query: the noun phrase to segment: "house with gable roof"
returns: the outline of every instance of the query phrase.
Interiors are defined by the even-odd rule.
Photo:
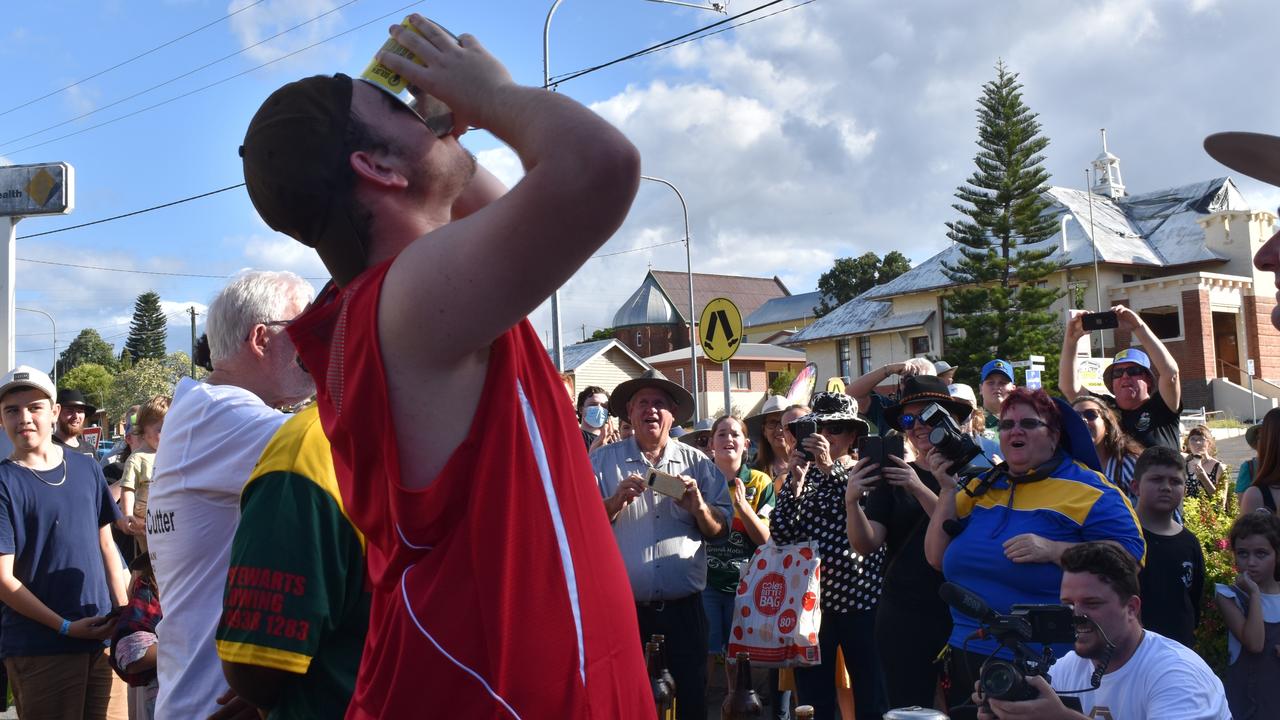
[[[1252,255],[1271,236],[1278,217],[1270,211],[1252,209],[1228,176],[1141,194],[1129,194],[1121,180],[1119,159],[1104,147],[1102,153],[1094,161],[1095,179],[1089,191],[1060,187],[1047,187],[1048,212],[1059,221],[1060,232],[1039,246],[1052,245],[1065,267],[1044,281],[1065,291],[1054,308],[1063,318],[1068,307],[1092,311],[1121,303],[1137,311],[1159,336],[1179,363],[1185,407],[1223,410],[1244,418],[1253,414],[1245,369],[1251,359],[1255,364],[1259,414],[1280,400],[1280,336],[1268,319],[1277,302],[1271,274],[1255,270]],[[946,359],[948,339],[959,332],[948,324],[944,295],[955,285],[944,273],[944,263],[956,263],[962,256],[954,244],[889,282],[873,288],[790,337],[784,344],[804,349],[809,360],[818,364],[820,378],[835,376],[855,377],[890,362],[925,356]],[[1090,333],[1094,357],[1109,357],[1132,340],[1121,330]]]

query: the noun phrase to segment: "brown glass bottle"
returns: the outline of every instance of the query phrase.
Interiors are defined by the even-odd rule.
[[[674,720],[674,690],[662,677],[662,671],[659,646],[655,643],[651,642],[646,644],[645,651],[649,680],[654,699],[657,712],[657,720]]]
[[[658,646],[658,654],[662,677],[668,684],[671,688],[674,699],[677,686],[673,676],[671,674],[665,656],[665,635],[659,634],[653,634],[650,641],[654,643]]]
[[[753,720],[759,718],[764,718],[764,709],[759,697],[752,686],[749,653],[741,652],[736,655],[737,672],[734,686],[722,705],[721,714],[722,720]]]
[[[795,708],[795,720],[813,720],[815,712],[815,709],[809,705],[803,705]]]

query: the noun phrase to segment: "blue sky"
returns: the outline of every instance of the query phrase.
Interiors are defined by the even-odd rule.
[[[835,257],[897,248],[919,262],[943,247],[953,190],[972,170],[975,101],[999,57],[1021,74],[1026,99],[1051,140],[1046,163],[1056,184],[1081,187],[1086,165],[1100,150],[1097,129],[1105,126],[1131,192],[1143,192],[1228,174],[1202,154],[1198,142],[1208,132],[1229,129],[1280,132],[1280,106],[1271,69],[1280,10],[1273,1],[1125,0],[1072,3],[890,3],[854,0],[817,0],[759,22],[579,78],[559,88],[616,123],[641,149],[646,173],[667,178],[681,188],[691,208],[694,271],[781,277],[794,293],[808,291]],[[19,236],[132,211],[242,182],[236,150],[249,118],[268,93],[286,81],[316,73],[360,73],[391,24],[413,10],[433,17],[456,33],[472,32],[526,84],[541,83],[542,27],[550,1],[438,2],[404,6],[407,0],[175,0],[140,2],[7,3],[0,35],[0,113],[33,100],[212,22],[190,37],[45,99],[0,115],[0,163],[70,162],[77,169],[76,208],[71,216],[23,220]],[[96,328],[120,349],[135,296],[156,289],[173,315],[169,347],[184,350],[189,336],[183,307],[203,308],[227,276],[244,267],[287,268],[320,279],[324,270],[308,250],[264,227],[241,189],[119,221],[18,242],[17,304],[54,314],[61,348],[84,327]],[[684,249],[667,243],[681,238],[679,206],[666,188],[645,183],[627,222],[601,253],[623,253],[589,262],[562,291],[566,341],[605,325],[648,268],[684,270]],[[552,75],[591,66],[724,18],[721,14],[636,0],[564,0],[551,27]],[[17,313],[17,360],[48,368],[54,355],[46,317]],[[477,132],[466,139],[481,161],[511,183],[520,177],[516,158],[492,138]],[[1277,208],[1280,192],[1238,179],[1245,196],[1258,207]],[[30,259],[140,271],[219,276],[212,278],[118,272],[35,263]],[[260,64],[368,22],[373,23],[258,70]],[[227,55],[233,56],[151,92],[123,99]],[[253,43],[324,13],[324,17],[257,47]],[[541,332],[550,327],[545,306],[532,317]],[[765,4],[732,0],[730,15]],[[224,79],[222,83],[155,108],[143,109]]]

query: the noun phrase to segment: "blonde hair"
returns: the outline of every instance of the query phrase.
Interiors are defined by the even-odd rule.
[[[162,421],[167,413],[171,403],[171,397],[162,395],[157,395],[142,404],[139,408],[136,421],[132,429],[134,434],[141,436],[146,428]]]

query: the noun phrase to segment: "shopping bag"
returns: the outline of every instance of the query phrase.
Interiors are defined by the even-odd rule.
[[[744,567],[736,595],[732,629],[727,650],[727,657],[735,657],[738,652],[749,653],[752,664],[777,668],[818,665],[821,661],[818,642],[821,613],[819,600],[821,565],[817,544],[811,542],[781,545],[770,542],[757,548],[749,564]]]

